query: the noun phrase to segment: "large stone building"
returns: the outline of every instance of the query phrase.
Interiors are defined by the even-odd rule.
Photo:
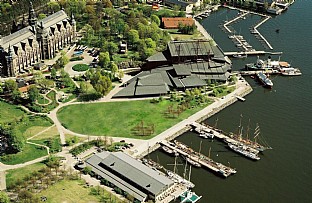
[[[0,76],[4,76],[13,77],[28,71],[30,67],[44,59],[50,59],[54,57],[58,50],[60,50],[66,45],[74,41],[76,32],[76,23],[74,17],[69,18],[67,14],[62,10],[55,13],[39,21],[37,19],[32,4],[30,2],[28,21],[28,26],[25,27],[7,36],[3,37],[0,36]]]
[[[92,168],[92,172],[96,175],[95,176],[105,181],[111,186],[119,189],[135,198],[136,202],[148,202],[148,200],[152,200],[155,202],[160,202],[162,199],[171,194],[175,186],[173,181],[161,173],[148,167],[139,161],[126,154],[122,152],[113,152],[103,151],[105,152],[98,153],[92,156],[85,161],[86,165]]]

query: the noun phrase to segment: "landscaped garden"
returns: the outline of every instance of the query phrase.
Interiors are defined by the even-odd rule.
[[[71,68],[75,71],[82,72],[83,71],[87,71],[89,68],[89,66],[85,64],[77,64],[75,65]]]
[[[137,138],[144,139],[148,139],[160,133],[193,114],[208,105],[211,101],[207,100],[200,104],[197,102],[191,101],[188,105],[188,107],[180,111],[182,108],[178,101],[160,100],[153,103],[149,100],[136,101],[118,102],[99,103],[93,104],[82,104],[67,106],[61,109],[58,113],[58,117],[64,126],[68,129],[78,133],[91,135],[123,137]],[[172,114],[172,112],[180,112],[176,114]]]

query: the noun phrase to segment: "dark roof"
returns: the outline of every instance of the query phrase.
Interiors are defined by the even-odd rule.
[[[165,190],[173,184],[173,181],[156,171],[146,166],[137,160],[126,154],[122,152],[107,152],[105,151],[94,155],[86,160],[86,164],[91,166],[94,171],[99,175],[103,176],[118,187],[132,195],[140,201],[144,201],[148,192],[156,196]]]
[[[122,89],[116,94],[115,93],[114,97],[126,97],[141,96],[145,96],[160,95],[167,94],[170,90],[167,83],[164,80],[163,73],[158,72],[148,74],[147,70],[146,72],[142,72],[139,77],[135,77],[130,83],[128,86]],[[167,81],[170,81],[168,77],[169,76],[165,77]]]
[[[189,88],[195,87],[199,87],[207,85],[208,84],[197,76],[195,75],[194,75],[181,79],[182,84],[183,82],[184,87]]]
[[[191,75],[191,71],[187,65],[185,64],[173,64],[173,68],[177,76],[186,76]]]
[[[183,56],[204,56],[213,55],[214,53],[209,42],[210,41],[202,40],[204,41],[195,40],[191,40],[189,41],[172,41],[168,43],[168,46],[170,53],[172,57]]]
[[[162,52],[159,52],[147,58],[146,60],[150,62],[155,61],[167,61],[167,59]]]

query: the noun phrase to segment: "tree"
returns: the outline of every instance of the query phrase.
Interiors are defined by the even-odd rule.
[[[151,22],[154,22],[158,25],[156,26],[160,26],[160,20],[158,16],[154,14],[152,14],[150,18],[151,20]]]
[[[30,100],[32,103],[36,101],[39,95],[39,91],[37,87],[35,85],[31,85],[28,90],[28,96]]]
[[[92,168],[90,166],[85,166],[87,167],[84,167],[83,172],[85,175],[86,173],[86,175],[91,173],[92,172]]]
[[[96,91],[103,96],[107,94],[112,88],[112,83],[110,79],[108,77],[104,76],[100,76],[98,80],[93,86]]]
[[[15,90],[17,90],[17,83],[12,79],[8,79],[10,80],[6,80],[4,84],[4,89],[9,93],[11,93]]]
[[[57,62],[62,69],[68,62],[69,64],[69,59],[65,52],[63,51],[61,51],[61,56],[57,61]]]
[[[0,202],[3,203],[10,203],[10,200],[8,196],[5,192],[0,191]]]
[[[47,5],[49,9],[53,12],[55,12],[59,10],[60,10],[60,6],[57,2],[53,1],[49,2],[48,1]]]
[[[38,20],[41,20],[47,17],[47,15],[43,13],[40,13],[38,16]]]
[[[111,71],[111,72],[114,78],[116,75],[117,72],[118,74],[118,65],[113,62],[112,61],[110,65]]]
[[[136,30],[130,29],[132,30],[129,30],[127,38],[128,38],[128,40],[129,44],[134,45],[139,41],[139,32]]]
[[[80,89],[79,89],[81,93],[85,94],[86,93],[88,92],[88,86],[86,82],[81,82],[80,85]]]
[[[48,87],[50,87],[54,85],[54,82],[50,80],[44,78],[42,79],[37,82],[40,87],[44,89],[48,89]]]
[[[57,73],[56,69],[54,67],[53,69],[52,67],[51,71],[50,75],[51,73],[51,78],[54,79],[56,79]]]
[[[11,95],[14,102],[17,102],[21,97],[21,93],[18,89],[14,89],[16,90],[13,90],[12,95]]]
[[[103,68],[107,68],[110,62],[110,57],[109,52],[105,51],[107,52],[101,52],[99,55],[99,65]]]
[[[4,88],[2,84],[0,82],[0,93],[1,95],[4,91],[3,88]]]

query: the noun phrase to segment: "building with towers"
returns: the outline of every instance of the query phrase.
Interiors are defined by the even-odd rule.
[[[10,35],[3,37],[0,36],[0,76],[14,77],[18,75],[29,71],[29,68],[42,60],[53,58],[59,49],[60,51],[63,47],[72,42],[75,41],[76,31],[76,22],[73,15],[70,17],[62,10],[59,11],[39,21],[36,19],[36,14],[30,1],[28,17],[28,26],[23,27],[18,25],[25,25],[24,21],[20,24],[13,22],[12,31],[13,31]]]

